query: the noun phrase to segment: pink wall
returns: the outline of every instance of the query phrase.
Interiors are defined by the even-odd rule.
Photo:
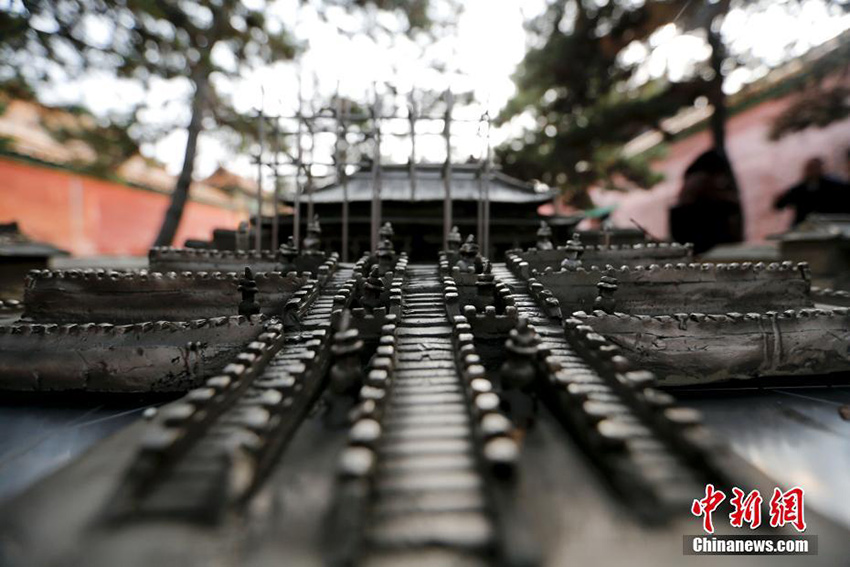
[[[844,156],[850,145],[850,118],[823,129],[812,128],[787,136],[776,142],[769,140],[768,135],[773,120],[793,99],[787,97],[768,101],[741,112],[730,119],[727,126],[727,150],[738,180],[745,219],[746,240],[751,241],[763,241],[768,235],[783,232],[789,226],[792,216],[790,211],[775,212],[771,207],[776,196],[792,185],[798,182],[804,162],[810,157],[819,156],[826,160],[827,172],[846,179]],[[655,169],[665,174],[665,180],[648,191],[634,191],[622,194],[594,190],[591,194],[598,205],[620,203],[612,217],[618,226],[632,226],[630,219],[634,219],[656,237],[663,238],[668,236],[668,210],[674,203],[680,188],[684,170],[700,153],[711,148],[710,133],[706,130],[671,145],[667,156],[654,164]]]
[[[18,221],[22,231],[33,239],[50,243],[78,255],[145,255],[156,236],[165,211],[169,203],[169,196],[96,178],[0,157],[0,222]],[[174,245],[182,245],[187,238],[210,239],[215,227],[235,227],[243,217],[236,212],[205,204],[191,201],[187,204]]]

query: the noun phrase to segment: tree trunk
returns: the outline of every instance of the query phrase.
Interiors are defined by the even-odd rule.
[[[708,97],[713,110],[710,120],[710,126],[715,150],[725,159],[728,166],[727,176],[740,211],[736,215],[732,215],[727,219],[729,234],[734,236],[733,241],[739,242],[745,239],[745,229],[743,211],[740,206],[740,193],[736,176],[727,152],[726,143],[726,122],[728,117],[725,93],[723,91],[724,76],[722,70],[722,64],[725,57],[725,47],[719,32],[712,30],[712,25],[710,21],[706,27],[707,41],[711,48],[710,64],[714,74],[708,89]]]
[[[192,102],[192,113],[187,132],[187,141],[182,168],[171,197],[171,201],[166,213],[154,246],[170,246],[173,242],[182,217],[186,202],[189,196],[195,162],[198,138],[203,128],[202,122],[208,85],[208,75],[204,72],[199,72],[194,79],[195,91]]]
[[[726,156],[726,131],[725,127],[727,118],[726,96],[722,89],[724,77],[722,70],[722,63],[725,56],[725,49],[719,33],[712,30],[710,24],[706,27],[707,35],[707,40],[711,48],[710,64],[714,74],[708,89],[708,99],[713,108],[713,112],[710,119],[710,126],[715,149],[719,151],[722,155]]]

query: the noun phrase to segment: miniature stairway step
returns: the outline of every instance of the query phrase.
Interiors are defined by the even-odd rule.
[[[382,494],[390,497],[412,493],[426,493],[479,491],[483,488],[481,476],[473,472],[474,468],[470,467],[465,470],[436,470],[430,469],[405,471],[379,474],[376,480],[376,488]]]
[[[455,548],[482,549],[489,545],[493,536],[493,526],[482,511],[478,511],[465,512],[427,513],[419,512],[395,516],[375,522],[369,532],[369,540],[383,547],[403,548],[426,546],[445,546]]]
[[[445,322],[445,318],[418,316],[414,318],[403,318],[399,325],[402,328],[408,328],[431,327]]]
[[[397,405],[404,406],[438,405],[447,404],[463,403],[466,400],[464,394],[460,392],[450,393],[439,393],[425,394],[421,393],[409,394],[403,392],[393,393],[393,403]]]
[[[423,512],[427,513],[444,512],[479,511],[484,509],[486,502],[480,490],[444,492],[444,491],[398,494],[390,498],[385,499],[374,507],[373,514],[377,517]]]
[[[385,416],[384,423],[390,426],[398,426],[402,427],[411,426],[444,426],[469,423],[469,415],[461,412],[454,412],[430,414],[422,413],[407,413],[397,411]]]
[[[442,337],[436,336],[428,339],[427,346],[429,349],[433,347],[438,348],[446,348],[451,349],[453,348],[452,341],[449,337]],[[416,337],[414,333],[410,333],[399,337],[398,342],[399,346],[403,346],[408,347],[417,345],[424,346],[424,343]]]
[[[409,337],[450,337],[452,334],[452,327],[447,325],[443,326],[417,327],[400,327],[398,330],[398,334],[400,338]]]
[[[404,296],[404,301],[408,303],[423,303],[432,302],[434,303],[443,301],[443,297],[441,292],[436,293],[428,292],[419,292],[409,291],[405,288],[407,292]]]
[[[442,379],[456,379],[451,370],[447,368],[437,369],[409,369],[402,367],[398,367],[395,373],[395,377],[400,383],[403,382],[419,381],[423,379],[439,378]]]
[[[467,439],[472,435],[472,431],[468,426],[458,425],[445,425],[437,426],[429,424],[420,425],[408,424],[403,425],[396,423],[392,430],[385,434],[387,442],[401,441],[422,440],[461,439]]]
[[[447,457],[431,456],[422,457],[420,456],[406,456],[395,458],[386,458],[379,464],[378,469],[379,474],[387,474],[399,472],[410,472],[419,473],[430,470],[439,471],[449,471],[470,470],[474,468],[476,463],[474,455],[470,454],[468,455],[452,455]]]
[[[430,337],[426,346],[422,341],[418,341],[413,337],[409,337],[410,340],[398,342],[396,349],[400,355],[407,353],[415,353],[419,355],[428,351],[433,354],[441,352],[445,353],[452,354],[453,350],[451,341],[447,339],[445,343],[441,343],[437,342],[438,337]]]
[[[431,356],[435,353],[425,352],[418,357],[409,356],[405,358],[398,359],[396,368],[408,370],[423,370],[446,369],[450,369],[454,368],[454,358],[449,356],[444,358]]]
[[[413,319],[415,324],[415,320],[422,319],[435,319],[439,318],[441,314],[439,310],[419,311],[414,311],[402,310],[402,314],[406,318]],[[430,323],[433,324],[438,324],[436,323]],[[401,321],[404,322],[404,319]]]
[[[427,364],[431,363],[435,364],[454,361],[454,353],[450,350],[420,350],[418,351],[399,351],[396,356],[398,362],[407,362]]]
[[[391,420],[395,418],[402,419],[413,419],[417,416],[429,415],[440,416],[452,416],[461,415],[468,410],[465,404],[456,403],[454,404],[431,404],[399,406],[389,409],[385,419]]]
[[[427,377],[418,379],[416,378],[400,380],[394,385],[394,390],[402,394],[418,394],[435,393],[462,392],[461,386],[449,376],[445,377],[440,376],[435,378]]]

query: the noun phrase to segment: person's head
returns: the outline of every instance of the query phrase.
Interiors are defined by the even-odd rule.
[[[679,197],[679,202],[684,203],[705,200],[738,201],[737,189],[731,166],[725,155],[716,149],[712,149],[700,154],[687,168],[684,175],[684,184]]]
[[[824,163],[822,159],[818,157],[813,157],[806,161],[803,170],[803,174],[804,178],[809,180],[818,178],[823,175]]]
[[[706,173],[712,175],[722,174],[727,175],[731,172],[731,167],[727,158],[717,150],[713,149],[705,152],[698,156],[688,167],[685,172],[685,177],[699,173]]]

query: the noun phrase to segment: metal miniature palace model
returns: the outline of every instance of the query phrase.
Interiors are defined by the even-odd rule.
[[[206,565],[214,558],[221,565],[327,564],[332,565],[549,565],[568,559],[579,561],[590,538],[629,543],[593,551],[607,562],[624,563],[635,544],[655,558],[667,557],[658,538],[688,533],[690,504],[708,482],[720,487],[757,485],[765,480],[708,432],[697,412],[683,407],[658,387],[765,375],[822,373],[848,369],[848,310],[814,308],[805,265],[693,265],[689,247],[646,244],[584,247],[578,235],[562,247],[548,247],[545,226],[537,234],[543,249],[510,252],[504,264],[483,256],[475,239],[450,230],[446,248],[430,263],[413,263],[395,248],[393,226],[382,225],[378,247],[354,263],[339,263],[337,254],[323,251],[318,220],[313,220],[305,242],[259,253],[152,249],[149,269],[136,271],[33,271],[27,279],[24,305],[11,305],[16,320],[0,326],[0,387],[11,390],[77,390],[83,393],[180,392],[180,397],[145,412],[146,416],[8,504],[0,525],[17,546],[9,565]],[[812,512],[808,523],[820,534],[846,532]],[[823,544],[822,557],[846,556],[846,544]],[[609,512],[615,507],[625,515],[613,521]]]

